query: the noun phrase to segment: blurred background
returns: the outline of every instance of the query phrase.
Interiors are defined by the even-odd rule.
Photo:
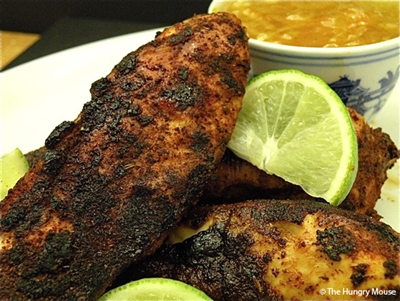
[[[5,70],[39,57],[72,47],[102,39],[152,28],[166,26],[183,20],[195,14],[206,13],[211,0],[0,0],[1,70]]]

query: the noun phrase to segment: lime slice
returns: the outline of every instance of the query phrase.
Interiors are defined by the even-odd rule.
[[[281,70],[267,72],[254,77],[247,85],[242,107],[231,139],[228,146],[236,155],[250,162],[262,170],[280,177],[291,183],[299,185],[311,196],[322,198],[334,205],[339,205],[348,194],[354,182],[357,173],[358,163],[358,149],[356,133],[347,109],[337,94],[321,79],[315,76],[306,74],[296,70]]]
[[[9,189],[11,189],[17,182],[29,169],[29,165],[27,160],[22,152],[17,148],[12,151],[4,155],[0,159],[0,175],[1,185],[0,200],[3,200],[8,193]]]
[[[189,285],[179,281],[165,278],[148,278],[134,281],[118,287],[104,294],[98,301],[117,301],[121,300],[128,301],[148,301],[169,300],[192,301],[213,301],[205,293]]]

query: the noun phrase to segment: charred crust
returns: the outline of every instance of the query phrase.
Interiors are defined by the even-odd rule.
[[[115,96],[113,92],[106,90],[102,94],[98,95],[92,92],[92,99],[84,105],[82,112],[82,123],[80,129],[83,132],[92,132],[95,128],[106,127],[111,140],[116,140],[119,133],[123,131],[121,123],[122,118],[129,117],[136,117],[136,119],[140,125],[145,126],[151,122],[149,116],[141,116],[142,112],[139,105],[129,100],[126,100],[118,96]]]
[[[126,80],[125,78],[121,78],[122,82],[120,85],[120,87],[124,92],[128,92],[137,91],[138,94],[143,93],[143,90],[141,93],[140,89],[146,85],[147,81],[147,80],[142,74],[136,73],[135,72],[134,76]]]
[[[294,205],[290,202],[282,202],[274,200],[264,200],[260,202],[274,202],[274,206],[264,206],[262,210],[252,210],[252,217],[255,221],[261,225],[266,222],[270,222],[283,220],[298,224],[301,224],[306,216],[312,212],[314,212],[319,209],[317,205],[313,206],[309,208],[302,206],[291,206]]]
[[[282,236],[282,234],[280,230],[276,227],[272,227],[266,232],[266,236],[267,235],[273,239],[280,248],[285,248],[287,242]]]
[[[135,91],[141,88],[145,85],[145,80],[143,80],[139,79],[133,82],[129,82],[123,83],[121,84],[121,88],[126,91]]]
[[[72,246],[72,237],[71,233],[67,231],[64,231],[59,233],[50,233],[46,238],[44,247],[38,264],[39,268],[45,273],[57,271],[58,269],[63,267],[71,258],[72,254],[71,250]]]
[[[72,186],[68,187],[71,199],[78,200],[69,204],[68,201],[63,199],[59,201],[59,206],[62,206],[62,210],[59,211],[62,217],[68,218],[69,215],[76,216],[76,224],[74,225],[79,231],[78,233],[85,232],[85,224],[80,222],[80,218],[89,219],[92,225],[99,225],[104,223],[110,219],[110,217],[106,217],[110,209],[116,206],[116,202],[115,198],[118,193],[118,187],[109,186],[107,190],[101,189],[105,185],[110,185],[110,178],[102,175],[95,171],[96,170],[90,172],[88,167],[84,164],[81,164],[77,170],[75,176],[80,185]],[[118,166],[115,166],[113,175],[120,174],[118,170]]]
[[[188,107],[197,105],[195,104],[203,101],[204,97],[204,93],[198,84],[196,80],[196,76],[193,76],[193,79],[190,79],[190,71],[188,67],[180,65],[177,69],[175,77],[177,82],[171,83],[170,87],[166,87],[162,90],[161,94],[161,98],[165,98],[172,103],[175,103],[177,110],[184,110]]]
[[[148,44],[154,47],[158,47],[160,44],[160,42],[156,40],[154,40],[152,41]],[[158,31],[156,33],[156,37],[160,35],[162,32]]]
[[[201,154],[203,154],[207,153],[207,150],[210,146],[210,137],[204,132],[195,132],[192,137],[193,141],[192,145],[191,143],[191,148],[197,152]]]
[[[90,151],[90,158],[91,158],[89,162],[89,167],[94,167],[98,166],[101,162],[103,158],[103,156],[100,150],[99,149],[95,149]]]
[[[237,95],[243,95],[245,91],[244,84],[236,78],[232,71],[231,64],[235,59],[234,55],[230,54],[222,54],[215,57],[208,65],[208,69],[206,69],[206,74],[212,75],[213,74],[221,74],[221,81],[232,91]]]
[[[33,278],[26,277],[20,280],[20,281],[17,285],[17,290],[23,293],[28,297],[32,299],[35,299],[58,296],[59,297],[68,298],[65,295],[65,291],[70,287],[71,281],[70,277],[62,278],[61,276],[59,279],[55,280],[48,279],[43,281],[38,281]],[[65,299],[68,300],[73,300],[71,299]]]
[[[192,83],[181,83],[176,85],[172,88],[166,89],[161,93],[161,96],[176,104],[177,109],[181,110],[185,110],[188,106],[193,106],[202,99],[202,93],[200,88],[196,84]]]
[[[235,45],[236,43],[236,39],[235,35],[228,35],[227,38],[229,42],[231,45]]]
[[[26,215],[26,213],[24,209],[20,207],[14,207],[5,215],[1,217],[0,222],[1,227],[2,231],[7,232],[11,231],[11,229],[15,227],[21,220],[23,220]]]
[[[203,182],[206,178],[207,180],[211,172],[210,166],[205,164],[199,164],[195,166],[193,170],[189,173],[188,178],[190,182],[195,183],[197,182],[199,184]]]
[[[148,125],[155,119],[151,116],[141,115],[136,118],[141,126],[143,127]]]
[[[131,233],[135,233],[134,239],[138,245],[145,245],[150,243],[150,237],[145,233],[159,233],[156,235],[162,235],[157,231],[161,227],[164,229],[170,229],[176,222],[177,215],[181,214],[174,204],[169,201],[167,196],[161,195],[158,190],[147,186],[136,185],[134,188],[135,190],[130,197],[130,201],[126,206],[126,214],[119,219],[124,236],[131,236]],[[141,228],[144,221],[146,222],[147,231],[139,231]],[[132,252],[136,252],[138,251],[133,249]],[[158,218],[162,215],[162,219]]]
[[[140,106],[136,104],[133,105],[129,108],[128,108],[127,112],[128,116],[136,116],[140,114]]]
[[[202,26],[209,30],[213,30],[215,27],[213,23],[208,22],[204,22],[203,24],[202,22]]]
[[[85,132],[89,132],[93,130],[97,126],[102,125],[106,118],[106,114],[104,106],[113,96],[111,93],[109,93],[103,96],[98,96],[96,93],[92,92],[92,100],[86,103],[83,108],[82,113],[82,120],[84,120],[80,129],[81,131]]]
[[[223,76],[221,80],[231,89],[235,90],[237,94],[244,94],[243,85],[239,82],[232,76],[228,76],[226,73],[225,76]]]
[[[188,78],[189,69],[187,67],[183,66],[179,66],[178,69],[178,78],[182,81],[186,81]]]
[[[22,260],[22,257],[25,251],[24,245],[22,243],[18,242],[13,246],[13,248],[8,251],[5,255],[11,261],[16,265],[20,264]]]
[[[14,230],[18,227],[18,235],[29,231],[38,224],[40,225],[42,222],[41,218],[46,204],[45,200],[47,196],[49,189],[50,182],[46,180],[42,180],[35,183],[31,190],[30,198],[25,198],[21,199],[18,206],[13,207],[5,214],[1,216],[0,222],[0,226],[1,230],[6,232]],[[34,201],[41,198],[42,196],[44,199],[41,203],[35,203],[30,207],[28,207],[30,202]]]
[[[172,34],[168,39],[168,43],[172,46],[178,45],[179,44],[183,44],[187,42],[191,37],[193,34],[192,28],[189,26],[188,26],[184,28],[184,29],[177,33],[176,34]]]
[[[92,92],[90,93],[95,93],[100,94],[106,90],[107,90],[110,85],[112,84],[111,81],[106,78],[103,77],[96,81],[92,83],[90,91]]]
[[[323,231],[317,230],[316,235],[316,245],[322,246],[320,249],[320,251],[324,252],[329,258],[335,261],[340,261],[341,259],[340,255],[345,254],[351,256],[356,250],[355,238],[351,232],[343,226],[327,228]]]
[[[194,283],[200,288],[213,286],[215,288],[210,297],[216,300],[264,300],[266,288],[264,283],[260,281],[265,263],[262,259],[248,255],[247,250],[254,242],[252,238],[245,234],[234,235],[226,231],[229,224],[220,222],[216,224],[208,230],[203,231],[179,244],[167,246],[150,261],[145,263],[146,266],[141,267],[140,265],[135,268],[137,272],[136,278],[144,277],[151,275],[162,275],[165,277],[173,277],[171,273],[181,275],[179,280]],[[175,266],[174,270],[169,268]]]
[[[378,223],[371,223],[368,217],[364,218],[368,220],[365,220],[363,224],[370,230],[376,233],[378,237],[387,242],[388,242],[393,245],[393,248],[398,251],[399,251],[400,241],[400,237],[394,233],[392,229],[389,225],[382,223],[376,222]]]
[[[64,163],[65,159],[62,153],[58,151],[52,150],[48,150],[44,155],[43,159],[44,163],[43,167],[45,172],[52,176],[56,175],[62,167]]]
[[[393,279],[397,274],[398,276],[399,271],[397,263],[392,259],[387,259],[383,264],[384,269],[385,267],[385,275],[384,273],[385,278]]]
[[[237,41],[239,40],[240,43],[246,42],[248,39],[248,37],[246,31],[241,28],[233,34],[228,35],[227,37],[228,41],[232,46],[236,45]]]
[[[118,165],[115,169],[114,174],[115,178],[120,179],[124,177],[126,175],[127,171],[125,167],[120,165]]]
[[[125,82],[121,84],[120,87],[121,89],[126,91],[130,91],[134,90],[138,88],[139,87],[134,85],[130,82]]]
[[[182,185],[180,183],[184,182],[188,183],[184,190],[180,191],[180,190],[173,193],[173,198],[178,200],[191,199],[195,199],[194,203],[196,203],[199,197],[202,192],[204,186],[211,173],[210,165],[205,164],[198,164],[191,170],[185,179],[174,177],[174,175],[168,172],[168,179],[174,181],[178,186]]]
[[[265,253],[262,257],[264,263],[268,264],[269,263],[273,260],[273,259],[269,253]]]
[[[360,286],[362,283],[368,279],[368,277],[366,274],[367,270],[369,266],[368,264],[359,264],[356,266],[352,267],[353,273],[350,278],[353,285],[356,287]]]
[[[45,141],[45,145],[48,149],[53,147],[62,140],[62,138],[66,136],[67,134],[71,132],[75,124],[74,122],[70,121],[63,121],[62,123],[57,126],[56,127],[50,134]]]
[[[118,71],[124,74],[125,74],[134,70],[138,62],[137,56],[136,53],[132,52],[133,53],[130,53],[123,58],[120,63],[118,63],[115,67]]]

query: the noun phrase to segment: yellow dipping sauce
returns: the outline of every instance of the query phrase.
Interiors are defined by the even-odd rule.
[[[399,1],[384,1],[312,1],[258,0],[254,1],[248,0],[238,0],[234,1],[222,1],[215,6],[214,12],[219,11],[231,12],[239,17],[247,28],[250,37],[259,40],[288,45],[312,47],[344,47],[370,44],[391,39],[399,36]]]

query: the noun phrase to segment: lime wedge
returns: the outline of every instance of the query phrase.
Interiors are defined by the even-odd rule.
[[[17,148],[9,153],[3,155],[0,159],[0,175],[1,185],[0,200],[3,200],[8,193],[9,189],[11,189],[17,182],[29,169],[29,165],[27,160],[22,152]]]
[[[205,293],[189,285],[179,281],[165,278],[148,278],[134,281],[118,287],[104,294],[98,301],[134,301],[159,301],[163,300],[198,301],[213,301]]]
[[[293,184],[299,185],[311,196],[322,198],[334,205],[339,205],[348,194],[354,182],[357,173],[358,163],[358,149],[356,133],[347,109],[337,94],[320,78],[295,70],[280,70],[263,73],[251,79],[247,85],[242,107],[231,139],[228,146],[236,155],[249,162],[268,173],[274,174]]]

